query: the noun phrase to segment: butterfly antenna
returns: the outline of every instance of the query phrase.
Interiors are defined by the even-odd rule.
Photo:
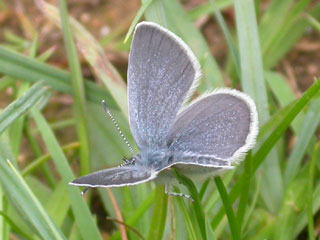
[[[125,136],[124,135],[115,119],[108,108],[107,107],[105,101],[106,100],[102,100],[102,103],[104,111],[106,112],[117,129],[122,138],[130,150],[133,155],[134,155],[134,151],[132,147]]]

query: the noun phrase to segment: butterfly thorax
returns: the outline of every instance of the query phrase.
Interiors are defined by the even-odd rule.
[[[166,165],[168,164],[168,162],[172,156],[172,155],[169,151],[165,149],[160,149],[162,150],[148,150],[142,151],[138,154],[134,156],[135,162],[136,165],[143,166],[154,169],[156,170],[161,169]]]

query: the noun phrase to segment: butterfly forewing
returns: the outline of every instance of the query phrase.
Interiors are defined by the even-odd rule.
[[[69,184],[79,186],[96,187],[118,187],[130,185],[134,185],[154,179],[156,177],[155,173],[148,169],[140,167],[132,166],[126,166],[122,167],[119,167],[101,170],[85,176],[79,177],[81,178],[76,179]]]
[[[180,39],[170,32],[156,24],[143,22],[137,26],[132,43],[128,68],[128,86],[130,127],[137,144],[141,150],[153,148],[154,149],[161,147],[166,144],[166,138],[178,111],[187,94],[193,82],[200,74],[200,68],[199,64],[189,48]]]
[[[196,101],[185,109],[178,115],[168,136],[167,141],[170,151],[174,152],[179,151],[187,152],[192,155],[203,155],[210,156],[214,159],[228,160],[232,163],[240,159],[246,151],[247,151],[253,146],[258,130],[258,123],[255,106],[250,98],[246,95],[235,90],[226,89],[222,89],[206,96]]]

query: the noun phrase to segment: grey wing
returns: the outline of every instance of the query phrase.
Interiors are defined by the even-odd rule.
[[[242,160],[246,152],[252,148],[255,143],[256,137],[258,133],[258,119],[255,104],[249,96],[236,90],[225,89],[221,89],[199,99],[182,111],[177,117],[167,139],[167,144],[171,152],[184,152],[193,155],[204,155],[215,160],[226,161],[230,164]]]
[[[146,169],[141,167],[131,166],[126,166],[122,167],[118,167],[107,169],[101,170],[76,179],[68,184],[77,186],[98,187],[119,187],[131,185],[134,185],[152,180],[156,177],[156,173],[150,170],[151,169]]]
[[[131,47],[128,69],[129,118],[131,131],[140,149],[145,149],[149,147],[158,147],[165,146],[166,142],[166,138],[176,116],[194,80],[200,77],[200,66],[195,57],[187,45],[178,37],[167,30],[156,24],[147,22],[141,22],[136,28]]]

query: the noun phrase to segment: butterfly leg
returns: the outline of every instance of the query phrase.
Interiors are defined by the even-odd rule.
[[[81,193],[82,197],[91,187],[86,187]]]
[[[165,194],[173,196],[183,197],[189,199],[193,202],[194,202],[194,199],[189,195],[184,194],[180,193],[169,192],[168,189],[169,185],[167,183],[165,186]]]

